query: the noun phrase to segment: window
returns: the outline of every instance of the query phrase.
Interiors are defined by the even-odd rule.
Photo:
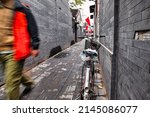
[[[95,5],[91,5],[90,8],[90,13],[93,13],[95,9]]]
[[[93,19],[94,18],[93,15],[90,15],[90,19]]]
[[[150,31],[136,31],[135,34],[135,38],[134,36],[135,40],[140,40],[145,41],[146,40],[150,40]]]

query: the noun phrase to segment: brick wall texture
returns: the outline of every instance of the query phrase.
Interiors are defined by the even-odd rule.
[[[119,40],[118,61],[118,65],[117,74],[118,78],[117,83],[117,99],[144,99],[150,99],[150,40],[144,41],[139,40],[135,40],[134,37],[135,31],[150,30],[150,1],[148,0],[120,0],[119,3]],[[113,50],[113,39],[114,41],[113,34],[113,21],[113,17],[115,14],[113,13],[114,5],[113,6],[114,1],[112,0],[99,0],[101,1],[100,10],[101,15],[100,27],[101,29],[100,34],[104,33],[105,35],[106,33],[106,38],[100,39],[101,42],[108,48]],[[107,84],[108,95],[110,96],[111,79],[111,68],[110,70],[111,62],[111,57],[105,49],[101,48],[100,56],[103,67],[104,75],[106,79],[105,83]]]
[[[114,33],[114,4],[113,0],[100,0],[100,21],[99,19],[100,23],[99,22],[100,26],[99,27],[100,35],[106,36],[102,38],[100,38],[100,42],[104,45],[111,51],[113,51],[113,47],[114,39],[113,35]],[[107,92],[109,97],[110,97],[111,85],[111,61],[112,57],[111,59],[111,54],[105,49],[101,47],[100,50],[100,61],[102,65],[103,69],[103,71],[105,78],[105,83],[107,87]]]
[[[74,36],[72,26],[72,17],[69,6],[68,5],[68,1],[66,0],[20,0],[22,1],[28,4],[29,4],[30,7],[34,16],[35,16],[38,25],[39,31],[39,35],[41,40],[40,49],[40,55],[36,58],[32,59],[34,58],[31,57],[27,59],[25,64],[25,68],[31,68],[32,66],[54,54],[59,50],[59,51],[64,49],[70,46],[71,42],[74,40]],[[2,71],[2,67],[0,64],[0,81],[4,80],[3,79]]]

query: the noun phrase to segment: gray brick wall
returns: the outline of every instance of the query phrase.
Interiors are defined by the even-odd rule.
[[[113,38],[114,28],[114,5],[113,0],[100,0],[100,21],[99,19],[100,23],[99,22],[100,26],[99,31],[100,29],[100,35],[104,35],[107,37],[101,38],[100,37],[100,42],[106,46],[109,50],[113,51],[113,40],[114,36]],[[100,61],[102,65],[103,69],[104,76],[105,78],[105,82],[108,95],[110,98],[111,82],[111,55],[106,49],[102,48],[100,48]]]
[[[149,84],[148,86],[150,79],[150,72],[149,74],[150,66],[150,41],[142,41],[136,40],[134,39],[134,35],[135,31],[146,30],[150,30],[150,14],[149,10],[150,8],[150,4],[149,0],[120,0],[120,5],[119,26],[119,33],[120,31],[119,38],[119,62],[118,60],[119,72],[118,90],[117,95],[118,93],[118,99],[150,99]],[[127,20],[126,24],[123,22]]]
[[[74,40],[74,38],[72,30],[72,16],[68,4],[67,0],[25,0],[21,0],[28,4],[29,4],[30,7],[36,19],[39,29],[40,37],[41,41],[40,50],[40,55],[36,58],[34,59],[31,57],[26,60],[25,66],[27,66],[24,68],[31,68],[32,66],[45,59],[52,55],[59,50],[62,50],[70,46],[72,40]],[[2,81],[3,77],[1,68],[3,68],[0,65],[0,81]]]
[[[117,99],[150,99],[150,89],[149,85],[150,81],[150,41],[145,41],[135,40],[134,37],[135,31],[150,30],[150,4],[149,0],[120,0],[119,3],[119,39],[118,62],[117,77],[118,75],[117,88]],[[101,7],[100,5],[101,11],[101,20],[100,24],[101,30],[100,34],[104,33],[105,35],[106,33],[106,39],[101,39],[101,42],[103,42],[105,46],[111,49],[113,49],[108,46],[112,45],[113,48],[113,37],[111,38],[107,38],[110,37],[108,32],[114,32],[113,31],[113,26],[114,25],[109,25],[110,19],[112,18],[109,18],[114,16],[113,12],[110,16],[110,11],[108,10],[112,9],[112,0],[109,0],[105,1],[101,0]],[[108,75],[108,73],[111,73],[111,69],[109,69],[105,66],[111,65],[111,56],[109,59],[107,52],[103,52],[107,50],[101,49],[100,52],[101,64],[102,62],[104,74],[106,78],[106,82],[109,92],[108,94],[110,94],[110,90],[111,86],[110,84],[111,80],[111,74]],[[112,29],[111,31],[108,29]]]

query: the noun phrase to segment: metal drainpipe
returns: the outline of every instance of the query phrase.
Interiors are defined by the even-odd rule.
[[[117,98],[117,93],[118,77],[118,54],[119,46],[118,48],[119,44],[119,1],[121,0],[114,0],[114,46],[113,53],[114,53],[112,57],[112,61],[111,76],[111,94],[110,99],[112,100],[116,100]]]
[[[75,18],[75,25],[74,23],[75,27],[75,44],[77,41],[77,30],[78,32],[77,26],[78,22],[77,24],[77,15]]]
[[[58,19],[58,14],[57,14],[58,12],[57,7],[58,7],[57,0],[55,0],[55,14],[56,20],[55,25],[56,23],[55,27],[56,25],[55,30],[56,37],[55,35],[55,40],[58,40],[58,35],[57,37],[58,31],[58,22],[59,24]],[[58,45],[58,43],[60,42],[56,41],[56,45]]]

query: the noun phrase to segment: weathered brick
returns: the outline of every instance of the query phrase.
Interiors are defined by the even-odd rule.
[[[128,26],[127,24],[127,28],[126,31],[133,31],[134,29],[134,25],[133,24],[129,24]]]
[[[119,40],[118,44],[119,50],[116,50],[119,52],[117,56],[117,67],[118,65],[117,73],[118,79],[117,77],[118,82],[114,85],[117,85],[117,99],[150,99],[150,90],[149,86],[150,76],[150,42],[148,41],[135,40],[134,38],[135,34],[136,31],[149,30],[150,30],[150,4],[149,0],[120,0],[119,3],[119,30],[118,32]],[[103,26],[101,30],[103,30],[108,38],[102,41],[107,45],[111,44],[109,38],[110,25],[106,23],[110,20],[108,19],[107,19],[109,12],[109,10],[105,9],[106,7],[103,3],[102,7],[106,12],[101,11],[103,9],[99,10],[104,13],[103,14],[102,18],[106,21],[99,23]],[[100,55],[103,60],[102,65],[104,65],[105,66],[103,70],[106,77],[106,81],[108,81],[108,83],[106,82],[108,88],[106,89],[110,90],[110,89],[111,76],[106,74],[112,72],[108,71],[108,65],[109,65],[113,62],[108,60],[112,60],[107,56],[105,52]],[[110,8],[108,7],[109,5],[107,0],[107,8]],[[107,61],[109,61],[109,64],[106,62]],[[108,91],[109,93],[110,95],[110,91]],[[115,23],[114,26],[116,26]],[[112,36],[111,39],[113,39]],[[112,31],[115,32],[117,31]]]
[[[145,1],[142,0],[136,7],[133,8],[135,9],[134,12],[136,14],[142,12],[144,8]]]
[[[142,17],[143,21],[145,19],[150,19],[150,8],[145,9],[142,13]]]
[[[131,8],[132,8],[138,5],[142,0],[134,0],[128,5],[130,9]]]
[[[134,15],[128,18],[128,24],[133,24],[135,21],[135,15]]]
[[[140,52],[140,58],[144,59],[145,61],[150,62],[150,51],[145,51],[141,49]]]
[[[136,14],[135,15],[135,22],[138,22],[142,20],[142,13],[141,12]]]
[[[127,32],[127,39],[133,39],[134,38],[134,34],[135,34],[132,30],[131,32]]]
[[[133,46],[137,48],[139,48],[145,50],[150,51],[150,42],[149,41],[145,41],[133,40]]]
[[[147,20],[143,20],[134,24],[134,29],[137,30],[149,30],[150,28],[150,19],[145,19]]]
[[[129,46],[128,45],[128,49],[127,49],[129,53],[131,53],[136,56],[139,57],[140,55],[140,49],[138,48],[133,47]]]
[[[139,58],[135,56],[131,53],[129,53],[129,58],[128,59],[130,60],[135,64],[144,69],[148,63],[149,62],[144,61],[144,60]]]
[[[136,9],[133,8],[129,10],[128,13],[128,17],[130,17],[134,15],[135,11],[134,10]]]
[[[149,0],[144,0],[144,9],[146,9],[150,7],[150,3]]]

